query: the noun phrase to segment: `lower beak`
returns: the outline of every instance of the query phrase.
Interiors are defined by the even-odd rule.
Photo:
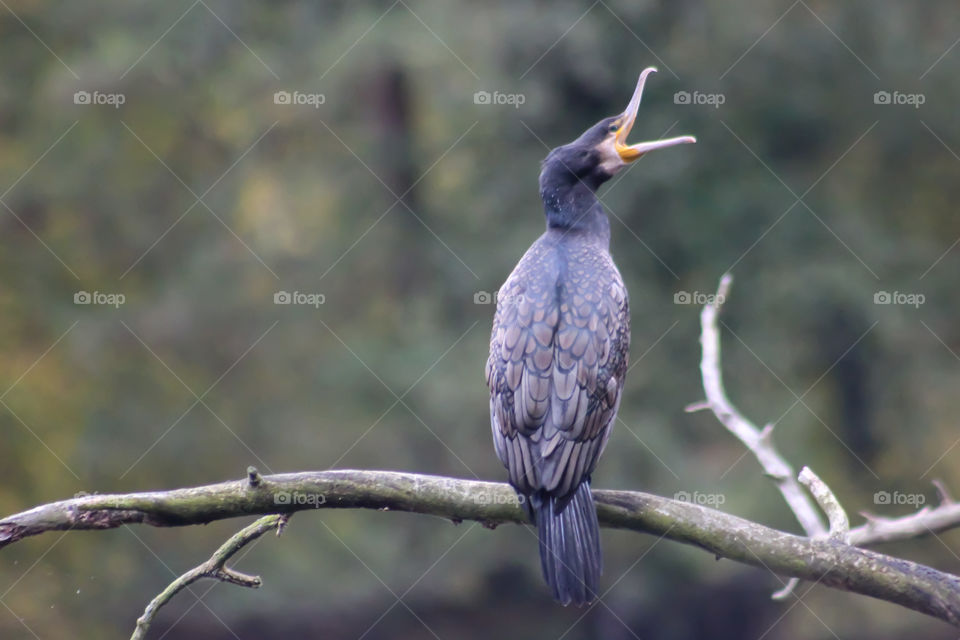
[[[636,119],[643,91],[647,77],[657,70],[653,67],[648,67],[641,73],[632,98],[623,114],[623,123],[616,135],[615,142],[616,151],[624,162],[632,162],[648,152],[681,144],[695,143],[696,139],[692,136],[683,136],[628,145],[625,140],[629,134]]]

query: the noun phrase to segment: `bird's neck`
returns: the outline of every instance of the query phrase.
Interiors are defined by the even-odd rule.
[[[557,229],[563,231],[576,231],[593,233],[609,239],[609,223],[605,212],[593,189],[581,181],[576,180],[571,183],[549,183],[542,185],[541,194],[544,206],[548,229]]]

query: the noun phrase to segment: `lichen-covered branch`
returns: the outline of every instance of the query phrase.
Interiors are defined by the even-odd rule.
[[[28,536],[54,530],[103,529],[136,523],[158,526],[182,526],[241,516],[289,513],[314,509],[359,508],[413,512],[437,516],[455,521],[474,520],[491,527],[503,523],[523,523],[527,521],[512,488],[506,484],[386,471],[335,470],[262,476],[252,473],[242,480],[192,488],[131,494],[90,495],[47,504],[0,520],[0,548]],[[815,539],[792,535],[712,509],[639,492],[595,490],[601,525],[649,533],[702,548],[713,554],[767,570],[783,576],[795,577],[892,602],[960,626],[960,578],[922,565],[840,543],[829,538]]]
[[[180,576],[169,585],[149,603],[143,614],[137,621],[131,640],[143,640],[158,611],[179,592],[193,583],[205,578],[213,579],[249,588],[259,588],[263,582],[260,577],[242,573],[225,566],[227,561],[244,547],[264,534],[275,529],[280,533],[289,515],[270,515],[259,519],[230,538],[205,562]]]

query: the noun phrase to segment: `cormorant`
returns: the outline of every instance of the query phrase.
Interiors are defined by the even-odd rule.
[[[627,290],[609,252],[610,226],[595,191],[617,172],[649,151],[696,141],[691,135],[629,145],[625,141],[634,123],[646,80],[655,68],[642,71],[630,103],[622,114],[601,120],[574,141],[551,151],[543,161],[539,182],[547,223],[546,232],[527,250],[498,293],[486,371],[493,438],[497,454],[509,473],[509,480],[538,530],[541,568],[557,602],[580,605],[594,601],[602,565],[598,522],[589,479],[607,442],[618,409],[627,365],[630,336]]]

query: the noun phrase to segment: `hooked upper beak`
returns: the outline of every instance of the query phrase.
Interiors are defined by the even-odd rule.
[[[640,75],[633,95],[626,109],[622,115],[623,120],[620,127],[615,136],[615,147],[618,154],[624,162],[633,162],[647,152],[680,144],[695,143],[696,139],[692,136],[683,136],[628,145],[626,139],[630,132],[635,121],[647,77],[656,71],[656,67],[648,67]]]

